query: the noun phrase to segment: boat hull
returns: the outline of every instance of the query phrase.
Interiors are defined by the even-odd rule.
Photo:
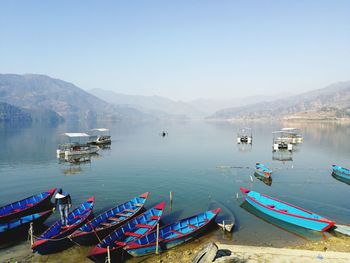
[[[82,232],[82,234],[76,233],[74,233],[76,234],[71,236],[71,240],[75,243],[77,243],[84,246],[94,245],[98,243],[111,233],[116,229],[122,225],[120,224],[116,224],[111,227],[106,228],[99,230],[94,231],[96,232]],[[125,222],[126,221],[122,222],[125,223]]]
[[[318,221],[306,219],[303,217],[295,215],[290,215],[286,213],[276,212],[278,211],[273,210],[261,205],[256,202],[248,195],[244,193],[243,193],[246,201],[255,208],[260,211],[270,216],[275,218],[286,222],[292,224],[309,229],[317,231],[324,231],[328,229],[334,225],[334,222],[328,222]]]
[[[5,243],[8,241],[12,241],[14,237],[15,240],[16,239],[24,238],[28,237],[28,231],[30,227],[30,224],[33,223],[33,228],[36,229],[36,227],[46,221],[48,217],[52,214],[52,210],[49,210],[44,212],[40,213],[41,215],[26,222],[17,226],[0,232],[0,243]],[[14,223],[14,221],[25,220],[26,216],[15,220],[13,220],[7,224],[11,224],[10,225]],[[2,229],[2,225],[0,223],[0,229]],[[11,237],[12,239],[10,240]]]
[[[56,190],[56,188],[54,188],[47,191],[48,195],[39,202],[36,204],[32,206],[19,211],[4,215],[0,216],[0,223],[5,223],[17,218],[36,213],[52,208],[53,206],[51,202],[51,199]],[[20,202],[23,200],[19,201]]]
[[[176,239],[165,243],[166,242],[159,242],[158,249],[159,253],[165,251],[182,244],[187,242],[200,235],[204,233],[212,224],[208,224],[203,228],[198,231],[193,233],[193,234]],[[156,249],[156,245],[149,245],[151,246],[137,248],[133,249],[126,249],[127,252],[134,257],[138,257],[143,256],[150,254],[155,254]]]
[[[334,165],[332,167],[333,174],[343,179],[348,180],[350,181],[350,170],[347,169],[340,166]]]

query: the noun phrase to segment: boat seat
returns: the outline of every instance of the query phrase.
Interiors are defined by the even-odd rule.
[[[141,203],[135,203],[134,206],[141,207],[144,205]]]
[[[29,203],[25,205],[28,207],[33,207],[35,205],[31,203]]]
[[[116,222],[121,221],[121,219],[116,217],[111,217],[107,218],[108,220],[113,221],[118,221]]]
[[[131,212],[133,213],[137,210],[129,209],[124,209],[123,212]]]
[[[125,213],[116,213],[115,215],[124,217],[128,217],[129,215]]]
[[[179,235],[183,235],[183,233],[176,230],[170,230],[170,232],[175,233]]]
[[[22,210],[20,209],[13,209],[14,212],[20,212]]]
[[[194,229],[198,229],[198,227],[194,225],[190,224],[188,224],[186,225]]]
[[[115,244],[120,247],[122,247],[126,245],[128,243],[124,242],[116,241]]]
[[[150,220],[159,220],[159,216],[152,216],[151,215]]]
[[[107,227],[112,225],[109,223],[103,222],[99,225],[107,226]]]
[[[270,208],[275,208],[275,205],[271,204],[270,204],[268,205],[266,206]]]
[[[125,232],[124,235],[129,236],[138,237],[138,238],[143,236],[144,235],[132,232]]]
[[[145,228],[152,229],[154,226],[146,224],[137,224],[134,226],[141,228]]]

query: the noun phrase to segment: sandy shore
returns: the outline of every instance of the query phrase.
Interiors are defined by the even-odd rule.
[[[249,246],[245,246],[220,243],[214,240],[218,246],[219,250],[224,251],[231,255],[225,258],[223,257],[216,259],[215,262],[235,262],[260,263],[288,262],[292,263],[307,262],[337,262],[341,263],[350,262],[350,238],[340,235],[328,238],[324,240],[309,242],[299,245],[286,248],[280,248]],[[23,263],[36,262],[91,262],[85,256],[90,248],[78,247],[73,247],[59,254],[47,256],[41,256],[36,254],[32,254],[28,244],[24,243],[15,247],[6,250],[5,252],[0,250],[0,262],[19,262]],[[185,245],[180,246],[165,253],[158,255],[153,255],[141,258],[132,258],[126,262],[130,263],[142,262],[147,263],[163,263],[167,262],[186,263],[191,262],[194,257],[203,247],[213,239],[201,238],[193,241]]]

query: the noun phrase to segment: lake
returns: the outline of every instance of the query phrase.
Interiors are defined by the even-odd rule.
[[[39,125],[30,125],[26,127],[13,125],[0,125],[1,150],[0,155],[0,206],[53,187],[62,188],[71,194],[75,206],[93,195],[96,197],[95,214],[149,190],[150,194],[146,207],[150,207],[163,200],[169,202],[169,192],[173,191],[173,206],[167,209],[164,219],[165,224],[204,211],[215,206],[223,206],[219,220],[235,215],[237,223],[234,233],[223,235],[219,229],[210,232],[217,239],[230,243],[256,245],[269,245],[279,247],[300,243],[306,240],[325,238],[322,234],[292,226],[264,216],[245,204],[241,208],[242,200],[240,193],[237,201],[236,195],[241,186],[275,197],[302,207],[341,223],[350,223],[349,185],[339,181],[331,176],[331,164],[350,167],[350,124],[324,123],[280,123],[276,122],[232,123],[210,123],[202,121],[176,122],[137,123],[67,123],[54,127]],[[78,164],[59,163],[56,157],[57,146],[62,140],[61,133],[86,131],[96,127],[105,127],[111,129],[112,143],[110,149],[100,150],[98,155],[92,157],[90,162]],[[300,128],[305,139],[292,154],[284,153],[272,154],[272,131],[291,126]],[[254,177],[254,162],[262,162],[273,170],[272,182],[270,186]],[[253,145],[237,145],[235,136],[239,127],[251,127],[253,132]],[[46,222],[50,223],[59,217],[57,212]],[[159,136],[163,130],[168,131],[168,136]]]

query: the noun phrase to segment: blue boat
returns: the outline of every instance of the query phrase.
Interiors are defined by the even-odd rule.
[[[335,225],[335,222],[299,207],[293,205],[271,197],[240,187],[241,193],[242,191],[244,197],[247,202],[260,211],[270,216],[289,223],[292,224],[309,229],[319,231],[324,231],[330,228]]]
[[[39,224],[43,223],[52,213],[52,212],[51,208],[50,210],[21,217],[21,218],[11,220],[10,222],[0,224],[0,240],[6,242],[10,237],[15,238],[19,238],[23,233],[26,238],[28,234],[28,230],[30,226],[30,222],[31,224],[32,222],[34,227]]]
[[[148,210],[142,214],[129,221],[117,229],[109,235],[90,251],[88,258],[89,258],[98,262],[105,262],[107,254],[107,247],[109,247],[111,256],[112,258],[116,258],[121,250],[120,249],[125,246],[129,243],[143,236],[148,234],[153,231],[160,219],[164,212],[165,202],[161,202],[161,203]]]
[[[148,191],[116,207],[110,209],[100,214],[93,219],[89,221],[73,233],[70,237],[73,242],[82,245],[91,245],[99,243],[103,239],[113,231],[124,223],[140,213],[149,195]]]
[[[221,208],[216,208],[216,209],[207,211],[185,219],[183,219],[175,223],[166,226],[159,229],[159,238],[158,251],[161,252],[181,244],[190,240],[204,232],[207,228],[215,219],[218,214],[221,210]],[[155,231],[134,241],[125,246],[123,249],[133,256],[143,256],[149,254],[154,254],[156,250],[156,237],[157,233]]]
[[[271,170],[261,163],[257,162],[256,165],[256,173],[261,176],[266,178],[270,178],[272,171],[273,170]]]
[[[92,213],[94,202],[94,197],[90,197],[87,201],[83,203],[77,208],[68,214],[68,227],[62,226],[61,219],[57,221],[50,227],[36,240],[32,246],[32,250],[41,254],[47,254],[60,251],[68,247],[72,244],[67,237],[84,224],[88,218]]]
[[[5,223],[13,219],[21,217],[42,211],[46,208],[47,210],[51,204],[51,199],[57,188],[54,188],[47,191],[26,198],[4,206],[0,208],[0,223]]]
[[[350,181],[350,170],[346,168],[336,165],[332,165],[333,174],[334,174],[339,177],[346,180]]]

